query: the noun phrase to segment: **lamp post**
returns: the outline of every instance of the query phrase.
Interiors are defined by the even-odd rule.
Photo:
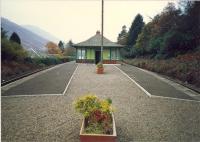
[[[103,30],[104,26],[103,28],[104,18],[104,0],[100,0],[102,1],[102,7],[101,20],[101,34],[102,32],[101,37],[101,61],[103,64]]]

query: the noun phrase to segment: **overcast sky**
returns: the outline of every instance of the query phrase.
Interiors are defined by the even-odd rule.
[[[1,0],[1,16],[2,16],[20,25],[33,25],[41,28],[62,40],[67,41],[71,39],[76,43],[87,39],[95,34],[97,30],[101,30],[101,0],[76,0],[72,1],[68,0]],[[159,0],[161,1],[145,0],[140,1],[138,0],[104,0],[105,7],[104,28],[104,36],[113,41],[117,40],[118,33],[121,31],[121,26],[125,25],[129,28],[135,16],[139,13],[143,16],[145,23],[150,21],[150,17],[154,17],[156,14],[161,12],[168,2],[177,2],[175,1]]]

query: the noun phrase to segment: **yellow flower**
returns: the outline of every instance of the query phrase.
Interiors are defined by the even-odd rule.
[[[108,101],[106,100],[102,100],[101,103],[101,107],[103,112],[110,112],[110,105]]]

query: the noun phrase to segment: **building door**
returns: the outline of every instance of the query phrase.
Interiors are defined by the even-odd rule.
[[[101,51],[95,51],[95,64],[99,63],[101,59]]]

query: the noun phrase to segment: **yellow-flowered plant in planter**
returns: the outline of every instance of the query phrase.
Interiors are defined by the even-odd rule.
[[[97,69],[96,70],[97,74],[103,74],[104,72],[104,67],[102,62],[100,62],[96,65]]]
[[[85,126],[84,133],[91,134],[89,133],[98,134],[113,134],[113,120],[112,115],[113,109],[111,105],[112,104],[112,100],[111,99],[107,99],[103,100],[104,99],[100,99],[95,95],[90,93],[78,98],[74,103],[75,108],[77,112],[81,113],[84,117],[85,119],[85,123],[84,121]]]

